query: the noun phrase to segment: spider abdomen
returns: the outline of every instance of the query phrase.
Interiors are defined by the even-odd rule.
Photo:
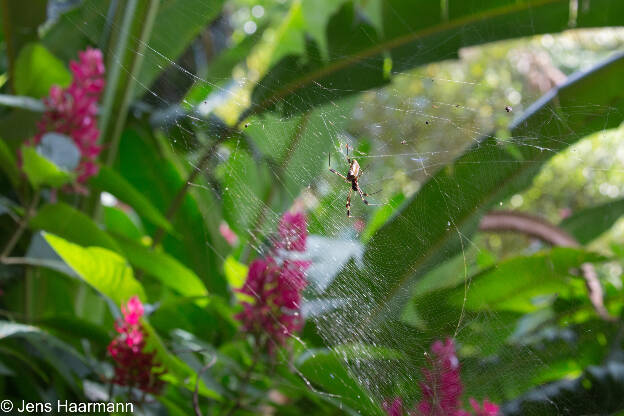
[[[357,161],[353,159],[351,162],[347,176],[347,179],[351,181],[358,178],[358,177],[360,173],[360,167]]]

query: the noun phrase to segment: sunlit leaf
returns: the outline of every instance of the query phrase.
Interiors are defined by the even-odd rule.
[[[48,96],[51,86],[56,85],[63,87],[67,86],[71,81],[71,75],[64,63],[49,52],[42,44],[36,43],[31,43],[23,48],[20,52],[15,65],[15,92],[20,95],[26,95],[38,98]]]
[[[566,218],[559,225],[571,234],[582,244],[586,244],[599,236],[610,228],[624,213],[624,199],[613,200],[606,203],[581,210]]]
[[[46,186],[59,187],[72,181],[75,175],[60,168],[51,161],[38,153],[36,149],[30,146],[22,146],[21,150],[22,158],[22,168],[28,179],[34,188],[40,188]]]
[[[426,63],[455,58],[460,48],[492,41],[549,32],[556,32],[567,29],[570,21],[570,3],[566,0],[537,1],[531,0],[511,0],[480,2],[419,2],[417,6],[410,0],[390,0],[382,2],[383,34],[378,31],[351,2],[347,2],[332,16],[326,28],[328,59],[322,59],[317,43],[309,39],[305,53],[288,55],[275,64],[254,90],[252,112],[272,110],[288,115],[306,111],[311,107],[349,95],[383,85],[389,81],[384,67],[389,64],[392,73],[398,73]],[[616,0],[601,0],[586,7],[578,16],[577,27],[620,25],[616,16],[624,14],[624,4]],[[296,2],[292,8],[301,7]],[[389,54],[390,62],[384,60]],[[608,8],[610,13],[603,13]]]
[[[90,247],[84,248],[47,232],[44,236],[46,240],[64,261],[87,283],[98,291],[112,300],[119,306],[135,295],[144,301],[146,299],[144,291],[140,283],[134,278],[132,270],[125,259],[115,252],[99,247]]]

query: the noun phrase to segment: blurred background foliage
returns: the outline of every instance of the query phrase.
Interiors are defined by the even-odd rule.
[[[421,369],[429,364],[426,353],[434,341],[454,337],[461,366],[464,406],[470,398],[494,400],[505,414],[608,414],[624,411],[622,342],[623,182],[624,140],[623,5],[617,0],[584,1],[414,2],[406,0],[312,1],[193,0],[105,2],[93,0],[38,0],[26,3],[3,0],[0,46],[0,248],[0,314],[0,390],[11,400],[136,401],[142,414],[324,414],[383,414],[383,401],[401,396],[407,408],[423,398]],[[279,241],[278,222],[287,210],[306,211],[309,236],[305,257],[311,261],[302,309],[307,325],[276,353],[258,353],[254,338],[240,329],[241,288],[253,260],[265,257]],[[56,138],[49,149],[30,149],[51,85],[69,86],[73,79],[68,64],[89,46],[103,50],[107,81],[99,105],[99,173],[69,193],[77,178],[67,164],[76,147]],[[143,393],[111,383],[116,367],[107,350],[126,303],[134,294],[143,302],[146,347],[165,370],[163,391]],[[345,173],[345,143],[366,171],[360,183],[376,206],[365,206],[353,196],[353,218],[345,218],[346,185],[327,171],[328,151],[334,168]],[[530,220],[518,229],[499,221]]]

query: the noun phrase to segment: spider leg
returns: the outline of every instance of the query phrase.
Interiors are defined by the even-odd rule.
[[[360,195],[361,198],[365,205],[366,204],[368,206],[377,206],[386,205],[384,204],[372,204],[368,202],[365,198],[365,196],[371,195],[373,194],[367,194],[363,192],[359,186],[358,184],[357,186],[357,190]],[[376,193],[380,191],[375,192]]]
[[[347,212],[347,216],[348,218],[352,218],[351,214],[350,213],[351,201],[352,189],[350,188],[348,193],[346,206]]]
[[[347,177],[343,175],[332,168],[331,167],[331,163],[330,154],[328,151],[328,161],[329,171],[339,176],[344,179],[344,180],[348,182]]]
[[[364,197],[365,196],[369,196],[374,195],[380,192],[381,192],[381,188],[380,190],[370,193],[363,192]]]

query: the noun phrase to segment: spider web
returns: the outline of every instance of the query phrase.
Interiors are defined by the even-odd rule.
[[[319,106],[300,116],[285,118],[270,112],[247,120],[243,132],[224,141],[200,177],[191,184],[191,191],[201,201],[213,200],[215,206],[202,206],[203,211],[223,209],[223,218],[242,240],[239,260],[244,263],[266,254],[283,211],[293,206],[307,211],[310,235],[305,257],[311,260],[303,310],[309,324],[303,336],[294,339],[295,363],[289,353],[281,352],[278,359],[298,374],[306,386],[351,414],[362,410],[353,403],[370,401],[377,404],[399,395],[409,404],[418,400],[418,386],[432,342],[452,336],[458,345],[466,396],[505,401],[522,392],[509,387],[516,377],[525,389],[545,372],[551,346],[540,332],[525,331],[522,320],[511,319],[506,312],[484,305],[478,310],[466,308],[474,299],[471,276],[483,266],[483,257],[517,247],[516,253],[529,253],[535,247],[518,238],[466,234],[456,215],[463,201],[450,194],[435,175],[458,157],[491,146],[494,153],[500,144],[555,154],[559,150],[543,146],[539,129],[526,136],[508,136],[508,130],[545,92],[566,80],[566,75],[588,68],[624,46],[624,32],[615,28],[538,36],[462,49],[458,58],[396,73],[390,85]],[[235,67],[231,77],[207,78],[196,69],[197,40],[182,59],[164,54],[150,44],[144,45],[144,66],[167,69],[154,86],[140,85],[133,111],[138,114],[145,107],[155,110],[151,124],[191,169],[199,166],[202,150],[215,139],[209,135],[220,127],[213,114],[231,123],[249,107],[251,89],[262,88],[262,75],[285,47],[275,41],[278,31],[268,29],[249,59]],[[419,192],[428,182],[439,188],[439,210],[448,215],[448,231],[460,249],[450,250],[408,289],[401,289],[393,301],[379,307],[375,302],[385,284],[402,266],[398,263],[381,268],[367,256],[365,243],[400,204]],[[620,150],[599,157],[590,151],[600,145],[615,150],[620,133],[605,130],[596,136],[588,149],[586,140],[564,152],[544,169],[545,174],[567,173],[554,162],[561,159],[596,183],[616,184],[623,171],[617,167],[624,159]],[[539,175],[535,187],[499,201],[501,208],[534,209],[557,223],[562,200],[543,196],[538,186],[547,182]],[[364,192],[376,194],[367,198],[381,207],[366,207],[355,192],[352,199],[353,218],[346,218],[346,196],[350,185],[328,171],[328,152],[334,169],[346,175],[345,145],[364,170],[360,183]],[[217,34],[219,25],[228,27],[241,39],[264,23],[260,10],[235,1],[211,30]],[[341,393],[330,392],[319,383],[327,368],[301,370],[303,362],[322,353],[322,346],[334,351],[359,385],[354,386],[341,374],[330,374]],[[408,249],[429,242],[428,216],[424,214],[400,219],[411,238],[400,242]],[[445,311],[429,292],[443,287],[458,287],[460,307]],[[471,162],[496,171],[520,163],[527,167],[541,164],[541,160],[518,160],[511,151],[504,159]],[[603,201],[620,196],[624,189],[602,185],[598,194],[581,186],[586,201]],[[588,115],[606,111],[581,104],[566,110],[567,114]],[[175,21],[191,20],[193,8],[171,9]],[[185,94],[190,85],[210,92],[197,101]],[[437,333],[426,325],[434,317],[444,324]],[[409,359],[389,359],[381,353],[390,349]],[[229,251],[210,245],[209,249],[224,260]],[[577,186],[561,178],[561,193]],[[560,116],[554,112],[541,123],[547,125]],[[393,316],[387,320],[373,320],[375,314]],[[610,274],[613,281],[620,281],[617,269]],[[576,135],[571,130],[553,141]],[[523,335],[532,334],[533,341],[520,339]],[[363,60],[359,65],[363,68],[374,63]],[[82,31],[83,21],[71,22]],[[104,21],[107,15],[92,9]],[[277,10],[284,15],[288,4]],[[329,98],[335,91],[325,87]],[[319,336],[322,342],[306,341]],[[562,338],[565,331],[550,336]]]

